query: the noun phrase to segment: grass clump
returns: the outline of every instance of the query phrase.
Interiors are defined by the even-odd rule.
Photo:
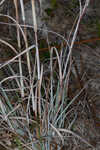
[[[6,17],[13,21],[16,28],[16,39],[17,49],[6,41],[0,41],[14,52],[15,56],[8,60],[4,62],[0,65],[0,69],[4,70],[6,67],[5,76],[0,82],[0,133],[1,131],[0,138],[3,135],[8,136],[6,143],[5,139],[1,139],[0,145],[2,145],[7,149],[13,149],[17,148],[19,150],[26,149],[41,150],[48,150],[55,149],[60,150],[65,143],[64,133],[70,134],[80,139],[85,143],[92,147],[88,142],[70,130],[72,126],[73,128],[74,118],[70,119],[70,124],[66,119],[68,114],[72,109],[72,105],[84,89],[82,86],[80,92],[74,97],[71,100],[68,95],[69,89],[69,80],[71,71],[72,59],[72,49],[76,38],[79,25],[86,8],[88,5],[88,0],[82,9],[80,2],[80,12],[77,17],[77,20],[74,27],[72,40],[69,37],[68,42],[63,36],[63,39],[66,44],[61,46],[59,53],[56,47],[50,47],[48,42],[48,54],[44,54],[43,60],[41,61],[39,53],[39,45],[41,49],[41,46],[38,42],[36,17],[35,14],[35,6],[34,1],[31,1],[33,16],[34,27],[31,27],[35,38],[35,43],[30,46],[27,36],[27,27],[24,21],[24,5],[23,1],[20,1],[20,5],[23,19],[23,28],[19,23],[19,17],[18,4],[16,0],[14,0],[13,4],[15,8],[16,15],[15,19],[8,15],[0,14],[4,17]],[[55,6],[58,1],[52,1],[52,5]],[[23,37],[24,47],[22,47],[21,43]],[[32,54],[35,49],[34,55]]]

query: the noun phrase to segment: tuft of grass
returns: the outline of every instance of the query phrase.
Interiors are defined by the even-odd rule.
[[[27,27],[25,24],[25,19],[24,4],[22,0],[20,0],[20,3],[23,21],[24,27],[19,24],[19,15],[18,4],[16,0],[13,0],[16,14],[16,19],[15,19],[8,15],[1,14],[0,16],[6,17],[10,19],[15,24],[16,28],[16,39],[17,49],[10,44],[4,40],[0,39],[0,42],[9,47],[14,52],[15,56],[8,61],[4,62],[0,65],[0,69],[6,69],[6,77],[0,81],[0,132],[1,130],[6,137],[7,134],[11,136],[8,140],[12,143],[8,149],[13,149],[17,147],[20,150],[24,149],[35,150],[49,150],[53,149],[60,150],[62,145],[64,145],[64,141],[65,139],[62,133],[63,132],[71,134],[81,140],[85,143],[92,147],[87,141],[70,130],[74,122],[73,119],[69,125],[66,120],[68,113],[72,110],[72,105],[80,95],[85,88],[81,81],[79,73],[78,75],[77,66],[76,69],[77,79],[80,85],[80,91],[70,100],[68,95],[69,89],[69,80],[71,72],[71,67],[73,63],[72,56],[72,51],[77,34],[80,22],[87,7],[89,2],[87,0],[83,8],[80,1],[80,12],[76,20],[75,24],[70,33],[71,36],[72,32],[74,33],[72,39],[70,39],[70,35],[68,41],[63,37],[63,39],[67,46],[67,47],[63,45],[59,53],[56,47],[49,47],[49,54],[48,58],[44,57],[44,64],[40,59],[38,40],[37,31],[37,25],[35,11],[35,5],[34,0],[31,0],[33,19],[34,26],[33,29],[33,35],[35,38],[35,44],[30,45],[27,36]],[[24,50],[21,44],[22,38],[24,42]],[[35,57],[32,56],[32,52],[35,48]],[[5,143],[7,150],[7,143],[4,141],[2,141],[3,145]],[[52,1],[54,6],[58,1]],[[69,129],[65,129],[65,124],[66,124]],[[24,56],[25,60],[22,60]],[[2,133],[0,135],[2,138]],[[14,142],[14,147],[12,146]]]

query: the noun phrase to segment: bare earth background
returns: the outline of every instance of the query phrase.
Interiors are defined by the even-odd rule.
[[[70,137],[66,139],[64,148],[63,146],[61,150],[73,150],[76,146],[75,150],[100,150],[100,41],[95,41],[95,42],[91,40],[90,42],[80,44],[74,46],[72,54],[73,58],[75,62],[72,66],[72,72],[73,76],[71,76],[70,83],[70,88],[73,94],[70,94],[70,98],[74,97],[78,93],[81,88],[79,84],[77,79],[75,70],[73,69],[75,64],[77,67],[77,70],[80,75],[81,79],[82,86],[88,83],[87,87],[83,95],[80,96],[77,101],[77,105],[74,104],[77,114],[77,118],[74,123],[73,130],[74,131],[83,137],[92,144],[96,148],[90,148],[86,145],[75,140],[74,138]],[[50,0],[43,0],[41,11],[43,12],[38,11],[40,10],[39,3],[36,3],[37,20],[38,28],[44,29],[38,33],[40,39],[46,39],[47,35],[50,43],[56,42],[54,43],[60,43],[64,41],[55,34],[52,34],[45,31],[46,30],[50,30],[58,33],[62,35],[67,39],[68,37],[76,17],[79,11],[78,9],[78,5],[75,1],[69,0],[57,0],[57,6],[52,6]],[[80,25],[79,30],[76,41],[81,41],[100,37],[100,0],[94,0],[96,1],[91,0],[90,4],[82,20]],[[0,24],[0,37],[7,40],[11,42],[14,41],[15,36],[15,29],[9,26],[4,25]],[[1,13],[7,14],[8,12],[13,18],[14,16],[13,10],[14,11],[13,5],[10,1],[3,4],[0,9]],[[32,23],[31,6],[28,0],[25,3],[25,8],[26,24],[30,25],[34,24]],[[6,56],[6,58],[12,56],[12,54],[5,54],[1,52],[0,57],[0,63],[2,63],[2,58]],[[6,22],[6,18],[0,17],[0,22]],[[32,43],[32,35],[29,29],[29,39]],[[68,125],[70,118],[66,118],[66,129]],[[23,24],[21,16],[21,10],[20,13],[20,23]]]

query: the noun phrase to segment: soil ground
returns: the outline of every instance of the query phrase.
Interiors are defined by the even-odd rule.
[[[73,50],[72,55],[76,65],[76,71],[75,69],[75,65],[72,66],[72,76],[70,82],[71,83],[70,88],[71,90],[69,94],[70,98],[73,98],[80,90],[83,87],[87,84],[86,88],[82,94],[77,100],[73,107],[75,107],[77,116],[74,122],[74,126],[71,129],[76,133],[81,136],[86,140],[93,146],[92,148],[84,144],[77,140],[73,137],[66,138],[65,143],[61,150],[100,150],[100,40],[99,42],[100,32],[100,20],[99,22],[100,14],[100,4],[99,0],[95,0],[95,2],[91,0],[91,2],[86,14],[84,16],[82,21],[81,22],[76,40],[77,42],[87,40],[86,42],[81,42],[73,47]],[[59,0],[58,7],[53,10],[51,16],[48,16],[49,19],[46,20],[48,27],[48,29],[52,30],[66,37],[67,39],[68,35],[68,34],[71,29],[76,16],[78,11],[78,7],[76,3],[73,7],[71,2],[68,1],[62,2]],[[5,25],[0,24],[0,37],[9,41],[12,42],[12,32],[11,27],[3,26]],[[0,56],[0,63],[3,63],[5,58],[8,59],[13,55],[9,56],[8,55],[8,54],[1,53]],[[55,38],[57,43],[58,39],[53,35],[49,35],[49,39],[51,43]],[[66,128],[68,127],[68,123],[70,123],[71,118],[70,114],[66,120]],[[2,22],[6,20],[5,18],[0,18],[0,22]],[[2,45],[1,44],[0,49],[2,49]],[[66,3],[68,7],[66,9]],[[98,39],[99,40],[92,40],[94,39]],[[13,40],[13,44],[17,45],[15,44]],[[75,76],[75,70],[76,72],[77,72]],[[78,73],[80,75],[77,77]],[[77,79],[79,77],[82,79]],[[79,80],[80,80],[80,86],[79,84]],[[58,21],[61,20],[60,22]],[[7,35],[9,34],[10,36]]]

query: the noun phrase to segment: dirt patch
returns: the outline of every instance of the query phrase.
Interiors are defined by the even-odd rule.
[[[75,75],[73,71],[72,72],[73,74],[72,79],[70,82],[71,84],[70,88],[71,90],[69,94],[70,98],[73,98],[87,83],[87,87],[86,87],[84,92],[76,101],[73,105],[75,112],[68,116],[70,118],[66,118],[66,128],[68,128],[70,123],[73,119],[75,114],[77,114],[76,118],[73,124],[74,125],[69,128],[73,131],[82,137],[92,145],[93,147],[91,148],[85,144],[81,143],[80,140],[76,140],[73,136],[66,135],[67,138],[65,138],[65,144],[62,148],[62,150],[66,149],[71,150],[73,149],[78,150],[95,150],[93,149],[99,150],[100,148],[100,93],[100,43],[98,42],[94,43],[91,39],[89,44],[89,42],[83,44],[79,44],[74,46],[72,54],[75,61],[77,67]],[[46,10],[43,17],[40,15],[38,22],[40,28],[51,30],[58,33],[62,35],[67,39],[69,37],[69,33],[71,29],[77,15],[79,11],[79,4],[75,3],[73,5],[72,1],[63,1],[63,2],[59,0],[59,3],[57,3],[57,6],[53,8],[47,3]],[[100,12],[99,8],[100,3],[98,0],[94,0],[96,1],[91,2],[89,7],[86,12],[80,25],[76,41],[81,41],[86,40],[97,37],[100,35],[100,21],[99,23]],[[11,27],[6,26],[6,27],[0,24],[0,30],[3,32],[0,32],[0,37],[12,42],[14,39],[16,42],[16,38],[14,38],[14,33],[11,28]],[[25,4],[26,16],[26,23],[32,24],[31,19],[32,21],[32,16],[30,16],[31,12],[30,8],[30,4],[26,3],[28,4]],[[48,37],[50,41],[51,43],[55,41],[59,43],[58,39],[56,34],[51,34],[47,33]],[[4,18],[3,17],[0,21],[3,22],[9,21]],[[7,11],[1,9],[1,12],[7,14]],[[13,10],[11,6],[12,11],[9,13],[12,15]],[[44,37],[42,33],[42,39],[47,37]],[[75,69],[74,63],[72,66]],[[62,39],[60,39],[60,44],[62,41]],[[40,13],[38,10],[36,12]],[[32,36],[28,37],[31,38]],[[50,0],[49,3],[50,5]],[[7,9],[7,4],[6,7]]]

